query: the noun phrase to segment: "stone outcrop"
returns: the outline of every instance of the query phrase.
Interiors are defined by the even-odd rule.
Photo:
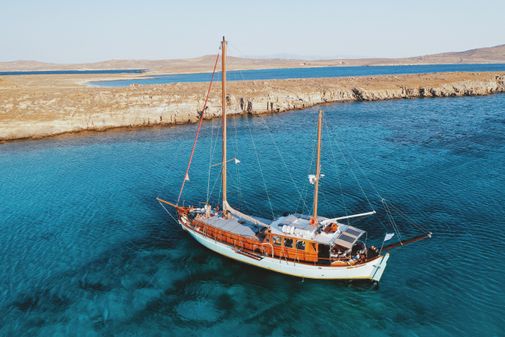
[[[103,88],[89,87],[78,83],[98,78],[53,75],[49,76],[33,76],[3,77],[0,83],[0,141],[29,138],[37,138],[86,130],[101,130],[120,127],[140,127],[192,123],[197,121],[207,87],[207,83],[183,83],[149,86],[134,86],[123,88]],[[310,107],[319,104],[349,101],[371,101],[392,99],[486,95],[505,91],[505,73],[491,73],[450,73],[411,75],[281,80],[230,82],[228,86],[227,111],[231,114],[254,114],[273,113]],[[217,84],[213,89],[205,115],[207,119],[220,116],[220,88]]]

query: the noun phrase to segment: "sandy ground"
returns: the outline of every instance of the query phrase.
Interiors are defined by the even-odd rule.
[[[147,86],[133,86],[122,88],[100,88],[83,85],[88,81],[108,79],[131,78],[132,74],[122,75],[60,75],[6,76],[0,77],[0,141],[51,136],[59,134],[91,130],[102,130],[120,127],[136,127],[158,125],[170,125],[197,121],[208,83],[181,83]],[[232,114],[259,114],[301,109],[323,103],[359,100],[376,100],[423,97],[438,97],[472,95],[485,95],[505,91],[505,72],[480,73],[448,73],[413,75],[395,75],[356,77],[228,82],[228,111]],[[206,117],[211,118],[220,116],[220,86],[218,82],[213,88]]]

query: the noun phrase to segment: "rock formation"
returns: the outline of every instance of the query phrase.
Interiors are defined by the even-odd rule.
[[[21,76],[3,77],[0,82],[0,141],[29,138],[37,138],[86,130],[101,130],[120,127],[138,127],[192,123],[198,121],[198,112],[202,107],[207,83],[182,83],[148,86],[134,86],[123,88],[105,88],[89,87],[81,84],[88,80],[97,80],[96,76],[50,75],[46,76]],[[273,113],[310,107],[319,104],[349,101],[370,101],[392,99],[486,95],[505,91],[505,73],[449,73],[410,75],[396,75],[357,77],[229,82],[227,102],[229,114],[254,114]],[[220,116],[220,88],[216,85],[213,90],[204,116],[208,119]]]

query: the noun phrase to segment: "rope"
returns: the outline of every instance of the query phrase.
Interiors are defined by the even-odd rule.
[[[187,167],[176,204],[178,205],[183,192],[184,187],[188,177],[195,150],[202,124],[204,116],[205,110],[207,109],[207,105],[215,74],[219,58],[219,52],[216,56],[215,64],[214,65],[211,80],[207,92],[204,103],[202,108],[195,138],[193,144],[190,157],[188,163]]]
[[[162,203],[158,201],[161,206],[170,217],[177,223],[178,223],[178,221],[166,208]]]
[[[373,206],[363,188],[349,162],[346,155],[344,153],[336,140],[336,138],[331,129],[328,123],[324,123],[329,126],[327,127],[329,131],[332,136],[330,138],[337,147],[341,153],[345,161],[348,166],[351,173],[353,177],[357,183],[367,202],[373,211],[374,210],[375,210]],[[352,158],[352,154],[348,154],[350,158]]]
[[[262,119],[262,125],[265,126],[272,141],[280,158],[282,163],[286,170],[291,181],[292,182],[299,197],[296,208],[298,209],[301,201],[302,205],[302,210],[306,210],[309,211],[309,207],[307,205],[305,200],[307,195],[308,186],[303,185],[306,187],[299,188],[295,181],[292,173],[289,169],[285,159],[280,150],[280,148],[275,140],[275,138],[271,129],[266,122]],[[268,192],[265,182],[264,183],[266,192],[269,204],[273,214],[273,208]],[[236,71],[242,80],[245,80],[243,73],[240,69]],[[258,157],[257,159],[262,176],[264,181],[263,174],[261,170],[261,165]],[[238,54],[242,54],[240,51],[232,46],[229,48],[236,50]],[[257,153],[255,144],[253,139],[253,146],[257,158]],[[239,188],[239,196],[241,193],[240,186]],[[250,84],[255,85],[254,80]],[[240,185],[240,177],[238,177],[239,183]],[[315,159],[311,156],[312,161]],[[250,126],[248,125],[250,133]],[[309,174],[311,169],[309,167]],[[315,153],[315,148],[313,150]],[[305,197],[303,196],[305,193]],[[246,203],[246,201],[242,201]]]
[[[268,203],[269,203],[270,208],[272,216],[272,219],[275,219],[275,214],[274,216],[273,208],[266,183],[261,165],[260,159],[259,158],[258,153],[252,133],[250,125],[250,120],[248,120],[248,124],[249,134],[254,148],[254,152],[257,160],[260,171],[260,173],[264,187],[266,194]]]
[[[290,170],[275,139],[270,128],[267,123],[263,120],[263,124],[268,130],[268,134],[269,134],[272,141],[275,146],[277,152],[288,174],[291,181],[294,186],[296,191],[300,198],[303,204],[304,209],[310,210],[309,209],[302,195],[302,194],[296,183]]]
[[[250,120],[249,119],[247,123],[249,134],[251,139],[259,169],[260,169],[260,173],[265,191],[270,208],[273,220],[275,217],[273,207],[269,194],[261,164],[258,154],[258,153],[252,133],[250,124]],[[234,124],[235,130],[235,145],[236,151],[238,151],[237,140],[237,132],[236,123]],[[238,72],[239,76],[244,80],[244,78],[241,70],[239,68]],[[239,199],[241,199],[241,195],[242,193],[239,185],[238,187],[238,191]],[[238,181],[238,182],[240,186],[240,179],[239,172],[237,169]],[[254,85],[254,82],[251,83]]]
[[[213,142],[214,144],[211,151],[213,155],[215,154],[217,146],[219,141],[218,140],[221,133],[221,128],[217,128],[217,131],[214,138],[210,140],[212,145]],[[214,183],[208,193],[208,203],[211,201],[214,191],[215,186],[220,177],[220,174],[215,176],[217,177],[214,179]],[[211,162],[209,162],[209,167],[208,184],[210,187],[210,182],[212,178],[212,169],[214,165],[212,164],[213,158],[210,158]]]
[[[327,125],[328,132],[330,135],[330,139],[332,142],[338,149],[345,161],[354,179],[357,183],[367,202],[373,211],[375,209],[372,204],[359,181],[356,175],[349,162],[348,157],[358,168],[361,174],[379,197],[381,199],[383,199],[375,187],[367,176],[362,168],[349,151],[347,151],[347,157],[343,149],[339,144],[336,137],[337,133],[333,133],[330,124],[325,122],[325,125]],[[330,151],[335,162],[336,158],[333,152],[333,149],[330,145]],[[387,228],[379,218],[378,221],[386,231]],[[344,202],[343,193],[342,188],[341,191],[342,199]],[[346,208],[345,205],[345,201],[344,204],[344,208]],[[339,182],[340,185],[340,179]]]
[[[221,133],[221,127],[215,128],[214,124],[214,120],[213,118],[211,122],[212,124],[212,128],[209,153],[210,152],[208,177],[207,188],[207,203],[209,203],[211,198],[212,198],[213,189],[214,188],[210,189],[210,185],[212,177],[212,168],[215,166],[211,163],[213,162],[214,154],[216,153],[216,149],[219,142],[218,140],[219,136]],[[216,130],[215,135],[214,137],[214,130]]]
[[[234,184],[237,190],[237,199],[239,200],[239,204],[242,208],[244,199],[243,197],[241,185],[240,165],[237,164],[233,166],[235,166],[236,178],[236,184]],[[232,118],[233,122],[232,124],[234,128],[234,140],[235,154],[234,158],[237,159],[238,153],[239,155],[238,139],[238,137],[237,118]]]
[[[315,161],[315,155],[317,148],[316,144],[317,140],[313,137],[311,137],[312,141],[311,147],[312,149],[311,156],[310,154],[311,161],[308,167],[308,170],[306,176],[307,177],[313,172],[312,167]],[[309,188],[311,185],[310,183],[306,181],[306,183],[303,188],[302,195],[303,193],[303,197],[300,197],[300,198],[297,203],[297,208],[296,206],[297,210],[301,201],[304,205],[309,192]],[[310,213],[312,210],[307,207],[307,213]],[[302,212],[303,210],[303,204],[302,206]]]
[[[213,146],[214,124],[214,119],[211,119],[211,133],[210,137],[209,156],[208,176],[207,187],[207,196],[206,200],[207,204],[209,203],[210,193],[210,187],[211,173],[213,157]]]
[[[341,200],[344,210],[346,216],[350,214],[346,204],[342,184],[340,177],[338,168],[338,164],[335,153],[334,154],[333,145],[332,147],[330,143],[329,149],[330,149],[331,158],[333,162],[335,169],[337,181],[338,183],[341,196]],[[323,128],[323,130],[327,130],[327,135],[328,133],[330,140],[333,136],[330,132],[329,127],[325,127],[327,128]],[[347,219],[347,222],[348,226],[351,222],[351,219]]]
[[[398,208],[392,204],[390,203],[388,203],[389,207],[390,207],[397,213],[406,220],[411,223],[414,227],[418,229],[422,232],[428,232],[428,230],[422,226],[415,223],[414,219],[410,217]]]
[[[392,214],[392,213],[385,199],[384,198],[380,201],[383,203],[385,211],[386,211],[387,218],[388,218],[393,228],[393,229],[398,236],[401,244],[402,240],[400,233],[400,232]]]
[[[401,237],[400,233],[399,228],[394,219],[392,209],[396,212],[416,228],[422,231],[426,232],[427,230],[419,225],[416,225],[413,219],[408,216],[396,207],[389,202],[386,202],[386,200],[379,192],[375,185],[370,180],[357,160],[348,152],[348,156],[350,159],[357,167],[362,176],[364,177],[368,184],[373,190],[380,199],[384,206],[388,219],[392,226],[394,231],[396,232],[399,237],[401,242]],[[339,147],[339,149],[343,155],[343,150]]]

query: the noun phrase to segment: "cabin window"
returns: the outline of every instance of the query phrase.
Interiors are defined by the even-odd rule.
[[[281,244],[281,238],[278,236],[272,236],[273,244],[277,246],[280,246]]]
[[[293,248],[293,239],[287,238],[285,238],[284,241],[284,246],[287,248]]]
[[[303,250],[304,252],[305,248],[305,241],[302,241],[298,240],[296,244],[296,248],[299,250]]]

